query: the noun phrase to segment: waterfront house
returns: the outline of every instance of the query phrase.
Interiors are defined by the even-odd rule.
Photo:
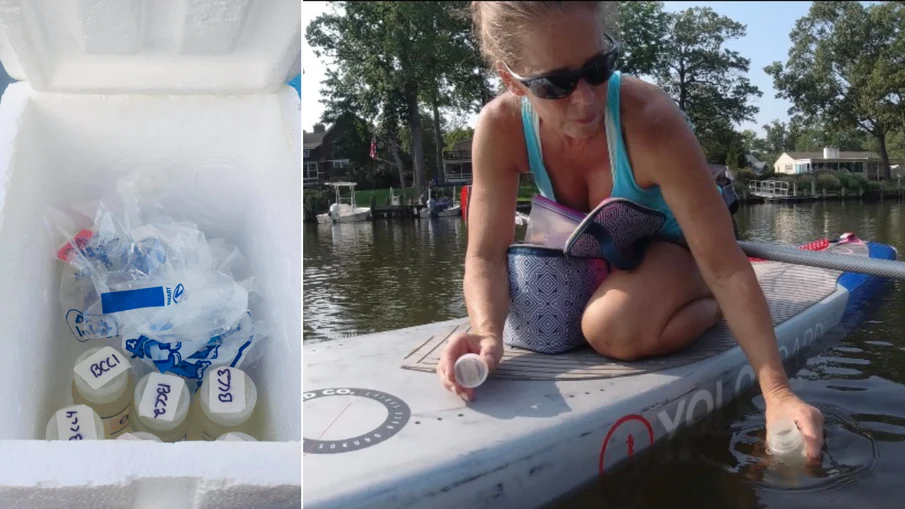
[[[345,170],[349,165],[349,160],[334,152],[335,142],[340,139],[349,127],[352,119],[352,115],[346,114],[341,116],[328,128],[321,124],[314,125],[314,132],[303,132],[303,185],[309,185],[321,183],[328,181],[330,177]]]
[[[834,148],[824,148],[822,152],[784,152],[773,165],[775,173],[794,174],[808,173],[819,170],[847,170],[853,173],[875,178],[881,170],[881,158],[876,152],[856,152],[840,151]]]
[[[442,161],[445,179],[449,183],[470,183],[472,178],[472,139],[468,139],[457,142],[450,151],[444,150],[442,154]]]

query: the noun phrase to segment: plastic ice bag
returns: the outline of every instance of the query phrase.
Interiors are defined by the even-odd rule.
[[[528,244],[564,249],[567,241],[586,215],[557,203],[540,195],[534,195],[524,242]]]
[[[232,367],[240,367],[249,360],[249,353],[253,351],[253,347],[267,332],[261,321],[254,322],[250,313],[245,313],[236,325],[223,335],[210,338],[203,347],[187,357],[183,357],[183,352],[180,343],[163,343],[145,336],[125,340],[123,349],[138,358],[151,362],[160,372],[170,372],[198,382],[200,384],[207,369],[212,366],[217,367],[225,365]]]
[[[60,290],[60,303],[71,331],[79,341],[122,336],[124,350],[160,369],[200,380],[205,368],[240,361],[246,350],[263,337],[263,326],[251,320],[248,306],[251,278],[237,281],[246,264],[241,252],[223,239],[208,240],[194,223],[173,221],[159,204],[160,188],[149,187],[149,196],[142,196],[142,176],[133,175],[118,182],[116,192],[94,204],[80,206],[81,213],[88,214],[94,206],[93,224],[74,233],[74,221],[55,211],[51,220],[66,239],[56,256],[65,263]]]

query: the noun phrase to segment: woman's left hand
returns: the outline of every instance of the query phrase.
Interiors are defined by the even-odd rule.
[[[765,397],[766,405],[766,415],[767,433],[771,428],[772,424],[784,419],[790,420],[796,423],[804,437],[807,457],[812,461],[819,460],[824,441],[823,430],[824,419],[821,412],[816,408],[805,403],[787,388],[780,393]]]

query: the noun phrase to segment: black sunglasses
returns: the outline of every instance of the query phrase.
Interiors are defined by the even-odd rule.
[[[577,87],[579,80],[583,77],[591,86],[596,86],[606,82],[617,68],[617,62],[621,48],[621,44],[606,33],[606,37],[610,42],[611,46],[610,50],[593,58],[579,70],[559,72],[533,77],[522,77],[513,72],[504,61],[503,64],[512,77],[524,85],[537,97],[543,99],[560,99],[569,96]]]

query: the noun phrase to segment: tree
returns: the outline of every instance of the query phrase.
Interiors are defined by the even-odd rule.
[[[341,180],[350,179],[359,184],[366,184],[373,185],[375,180],[375,172],[376,168],[375,161],[370,158],[370,144],[373,137],[373,129],[364,121],[351,113],[345,113],[335,121],[343,124],[342,134],[334,140],[334,152],[343,155],[349,162],[349,166]]]
[[[623,1],[618,3],[619,11],[618,15],[619,25],[614,35],[622,44],[622,54],[620,58],[620,67],[623,72],[639,76],[652,76],[659,69],[664,57],[662,48],[667,44],[667,37],[669,21],[669,15],[663,11],[664,2],[629,2]]]
[[[626,48],[625,71],[648,74],[672,97],[691,120],[709,161],[725,160],[728,144],[736,134],[732,125],[752,119],[759,109],[749,102],[763,93],[747,79],[750,60],[724,46],[727,41],[745,36],[745,26],[706,7],[694,7],[675,13],[665,13],[661,2],[624,2],[620,4],[621,24],[620,33]]]
[[[764,162],[769,153],[767,146],[766,140],[758,136],[757,132],[747,129],[740,132],[741,141],[746,153],[750,153]]]
[[[807,15],[797,21],[790,35],[793,44],[786,64],[775,62],[763,70],[773,78],[778,97],[790,100],[794,104],[789,112],[819,119],[835,131],[861,129],[874,138],[886,179],[890,176],[887,139],[905,119],[905,76],[901,71],[905,62],[905,2],[884,2],[866,6],[858,2],[814,2]]]
[[[793,150],[807,152],[819,151],[826,147],[833,147],[843,151],[863,151],[870,150],[869,135],[861,129],[849,129],[826,125],[818,120],[807,124],[799,118],[793,118],[791,131],[792,135],[791,143]]]
[[[474,70],[479,61],[470,38],[470,26],[460,14],[468,3],[459,2],[339,2],[336,12],[318,17],[307,28],[306,38],[318,57],[324,56],[333,60],[334,68],[325,85],[332,89],[325,102],[334,104],[332,109],[358,108],[353,111],[379,124],[392,153],[398,152],[400,125],[407,125],[411,138],[416,194],[420,196],[425,186],[426,164],[424,132],[422,124],[422,104],[428,104],[436,117],[440,117],[440,108],[447,105],[456,109],[469,102],[467,95],[479,92]],[[434,134],[438,146],[442,138],[438,124]]]
[[[744,158],[744,148],[741,136],[733,127],[728,119],[717,119],[696,128],[696,133],[708,162],[712,164],[724,164],[729,165],[732,158],[737,162],[740,157]]]
[[[336,69],[327,69],[326,78],[323,83],[323,97],[321,101],[326,107],[323,115],[324,121],[335,122],[354,111],[356,116],[363,119],[371,128],[371,136],[378,141],[378,155],[388,151],[394,162],[385,161],[395,166],[398,171],[401,193],[405,194],[405,165],[402,159],[399,140],[399,124],[403,109],[404,99],[398,90],[392,88],[356,87],[357,78],[351,73],[340,74]]]
[[[726,152],[726,158],[725,163],[730,170],[738,170],[748,167],[748,162],[746,157],[746,150],[742,140],[741,136],[736,136],[732,143],[728,148]]]

